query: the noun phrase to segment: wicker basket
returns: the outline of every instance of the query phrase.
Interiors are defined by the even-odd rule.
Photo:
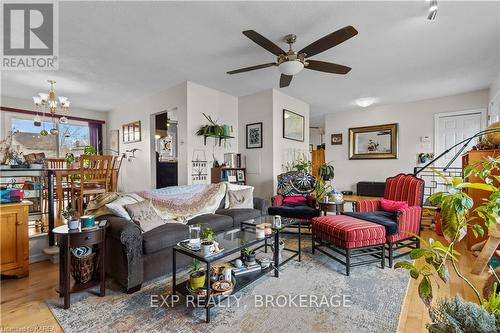
[[[96,253],[92,253],[88,255],[83,257],[77,257],[72,254],[71,257],[71,273],[76,282],[83,283],[89,282],[92,279],[95,267],[94,262],[95,257]]]

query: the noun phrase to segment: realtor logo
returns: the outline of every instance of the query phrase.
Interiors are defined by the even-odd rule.
[[[3,13],[3,50],[2,69],[21,70],[25,69],[32,70],[40,69],[45,70],[53,70],[57,69],[57,42],[56,37],[57,27],[56,16],[57,12],[55,3],[4,3],[2,7]]]

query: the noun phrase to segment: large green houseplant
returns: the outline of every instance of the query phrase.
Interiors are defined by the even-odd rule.
[[[449,178],[436,171],[435,172],[446,184],[447,190],[433,194],[429,199],[432,204],[437,206],[441,209],[443,231],[447,244],[431,239],[427,242],[421,238],[424,247],[412,250],[409,257],[414,260],[424,258],[424,264],[418,264],[408,261],[397,262],[395,268],[407,269],[411,277],[419,281],[418,292],[420,297],[428,307],[433,323],[429,327],[430,332],[469,332],[468,327],[476,325],[478,333],[484,331],[479,327],[491,327],[491,315],[495,320],[496,329],[500,331],[500,299],[495,292],[487,299],[483,299],[477,288],[465,277],[459,269],[457,263],[460,259],[460,254],[455,250],[456,244],[462,240],[470,227],[476,236],[483,235],[485,231],[480,223],[482,221],[488,229],[497,228],[500,221],[499,217],[500,209],[500,191],[497,185],[500,181],[498,174],[500,159],[489,156],[486,160],[474,163],[464,169],[464,178],[454,177]],[[438,301],[436,305],[430,306],[433,299],[433,279],[439,279],[447,284],[449,280],[448,262],[453,270],[472,290],[480,306],[474,307],[472,303],[447,299]],[[486,191],[490,194],[475,211],[480,219],[469,218],[469,212],[474,203],[464,190],[475,189]],[[471,183],[464,180],[473,175],[478,176],[484,182],[478,183]],[[462,319],[463,313],[470,313],[468,317]],[[461,317],[458,322],[454,317]]]

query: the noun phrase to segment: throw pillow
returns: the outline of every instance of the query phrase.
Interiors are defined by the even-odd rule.
[[[286,203],[293,204],[307,202],[307,198],[304,196],[289,196],[284,198],[283,203]]]
[[[253,192],[254,188],[253,186],[245,185],[240,185],[236,184],[226,183],[226,189],[225,204],[224,208],[228,209],[230,205],[229,201],[229,197],[228,193],[231,191],[235,191],[245,189],[251,189],[252,193],[252,201],[253,199]],[[250,208],[253,208],[253,204],[252,207]]]
[[[382,210],[389,212],[396,212],[401,209],[406,208],[408,207],[408,203],[405,201],[397,201],[386,199],[381,199],[380,202]]]
[[[112,202],[105,205],[111,212],[114,215],[124,218],[128,220],[132,220],[131,219],[129,215],[123,206],[129,204],[131,204],[139,202],[144,200],[144,198],[143,198],[138,195],[134,193],[130,193],[128,194],[124,194],[120,195],[120,197]]]
[[[119,196],[119,194],[115,192],[108,192],[100,194],[93,199],[89,202],[84,213],[86,215],[92,215],[97,218],[97,217],[110,214],[114,214],[106,207],[106,204],[110,203],[116,200]]]
[[[229,209],[253,208],[253,188],[248,188],[246,189],[237,190],[233,191],[229,191],[227,196],[229,197]]]
[[[136,203],[124,205],[124,208],[127,212],[131,219],[135,224],[139,226],[143,233],[165,224],[167,220],[163,220],[157,213],[149,200],[143,200],[143,201]]]

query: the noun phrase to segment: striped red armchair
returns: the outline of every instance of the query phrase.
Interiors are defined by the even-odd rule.
[[[420,240],[413,235],[419,235],[420,231],[423,199],[424,181],[410,174],[400,174],[394,177],[387,178],[385,188],[384,199],[399,201],[406,201],[409,207],[401,209],[396,212],[397,232],[386,236],[386,246],[388,249],[389,266],[392,267],[394,259],[408,254],[408,251],[394,255],[394,250],[398,250],[402,248],[408,247],[412,249],[420,247]],[[364,200],[356,202],[354,206],[356,212],[369,212],[382,211],[381,207],[380,200]]]

